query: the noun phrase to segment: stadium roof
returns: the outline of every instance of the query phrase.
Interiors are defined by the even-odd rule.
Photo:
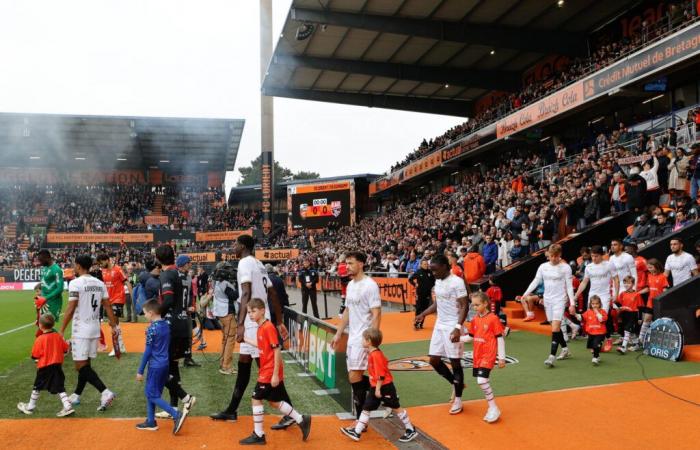
[[[546,56],[555,54],[584,57],[587,53],[587,35],[639,2],[635,0],[598,1],[594,0],[565,0],[560,8],[556,0],[332,0],[294,0],[263,83],[263,93],[267,95],[375,107],[463,116],[471,115],[473,101],[492,90],[513,91],[520,86],[521,73]],[[309,35],[300,41],[298,35]]]
[[[239,119],[161,118],[155,117],[91,116],[9,113],[0,113],[0,166],[15,166],[71,168],[78,164],[86,167],[120,169],[138,169],[159,168],[170,172],[217,171],[233,170],[245,122]]]

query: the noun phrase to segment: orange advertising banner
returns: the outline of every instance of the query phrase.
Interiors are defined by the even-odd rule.
[[[343,190],[351,189],[351,185],[350,181],[340,181],[342,182],[324,183],[318,184],[296,185],[295,188],[295,194],[309,193],[330,191]]]
[[[145,224],[154,225],[167,225],[169,222],[169,217],[164,215],[148,215],[144,217],[144,222]]]
[[[135,243],[154,242],[153,233],[126,233],[122,234],[118,233],[47,233],[47,243],[118,243],[122,242],[129,243]]]
[[[297,258],[300,253],[298,249],[286,248],[279,249],[273,249],[255,250],[255,256],[258,260],[267,261],[285,261],[291,259]]]
[[[216,262],[216,254],[212,252],[205,252],[201,253],[186,253],[185,255],[189,257],[193,263]]]
[[[407,278],[397,278],[373,277],[373,280],[378,284],[380,291],[380,300],[395,303],[401,303],[405,302],[408,305],[415,305],[416,295],[415,288],[409,283]]]
[[[442,153],[437,151],[426,156],[419,160],[408,165],[404,170],[404,174],[403,181],[405,181],[416,176],[436,168],[442,164]]]
[[[541,100],[514,113],[497,122],[497,138],[503,138],[519,132],[582,104],[584,100],[583,81],[579,81],[546,97]]]
[[[246,235],[253,236],[253,232],[252,228],[247,230],[228,231],[210,232],[195,232],[195,240],[199,242],[220,241],[234,241],[240,236],[245,234]]]

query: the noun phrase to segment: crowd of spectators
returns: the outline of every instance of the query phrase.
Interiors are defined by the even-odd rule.
[[[538,100],[587,75],[612,64],[624,56],[646,45],[649,41],[661,36],[682,25],[695,19],[696,11],[692,2],[670,3],[667,10],[667,15],[653,24],[644,22],[638,34],[623,38],[618,42],[601,44],[589,57],[576,59],[559,71],[544,79],[532,81],[518,92],[505,95],[494,100],[490,106],[480,111],[467,121],[448,130],[440,136],[430,139],[423,139],[419,147],[406,156],[406,158],[391,167],[391,173],[452,142],[500,119],[513,112]]]
[[[260,211],[234,209],[227,207],[224,191],[220,188],[209,188],[204,190],[188,187],[182,188],[168,187],[165,192],[163,212],[168,215],[171,229],[195,229],[199,231],[209,231],[229,229],[244,229],[259,225],[261,221]]]

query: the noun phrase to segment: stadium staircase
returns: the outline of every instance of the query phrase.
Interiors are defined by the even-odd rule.
[[[153,215],[163,215],[163,205],[164,199],[162,195],[161,195],[156,194],[155,197],[153,205]]]

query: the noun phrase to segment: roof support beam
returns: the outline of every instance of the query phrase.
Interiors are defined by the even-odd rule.
[[[505,48],[549,54],[554,53],[573,56],[583,56],[587,54],[586,36],[582,33],[544,30],[526,30],[516,27],[492,24],[482,24],[428,20],[366,14],[362,14],[291,7],[291,18],[297,21],[362,29],[464,43],[482,45],[494,48]]]
[[[299,89],[279,88],[267,88],[263,87],[263,95],[343,104],[350,105],[391,109],[416,112],[466,117],[470,115],[472,110],[472,103],[450,100],[442,100],[417,97],[408,97],[389,95],[361,94]]]
[[[374,62],[292,55],[278,55],[273,58],[273,63],[298,67],[307,67],[320,70],[326,70],[386,77],[396,79],[474,87],[486,89],[495,89],[507,91],[514,91],[519,85],[519,75],[514,72],[471,69],[469,70],[431,66],[420,66],[404,64]]]

